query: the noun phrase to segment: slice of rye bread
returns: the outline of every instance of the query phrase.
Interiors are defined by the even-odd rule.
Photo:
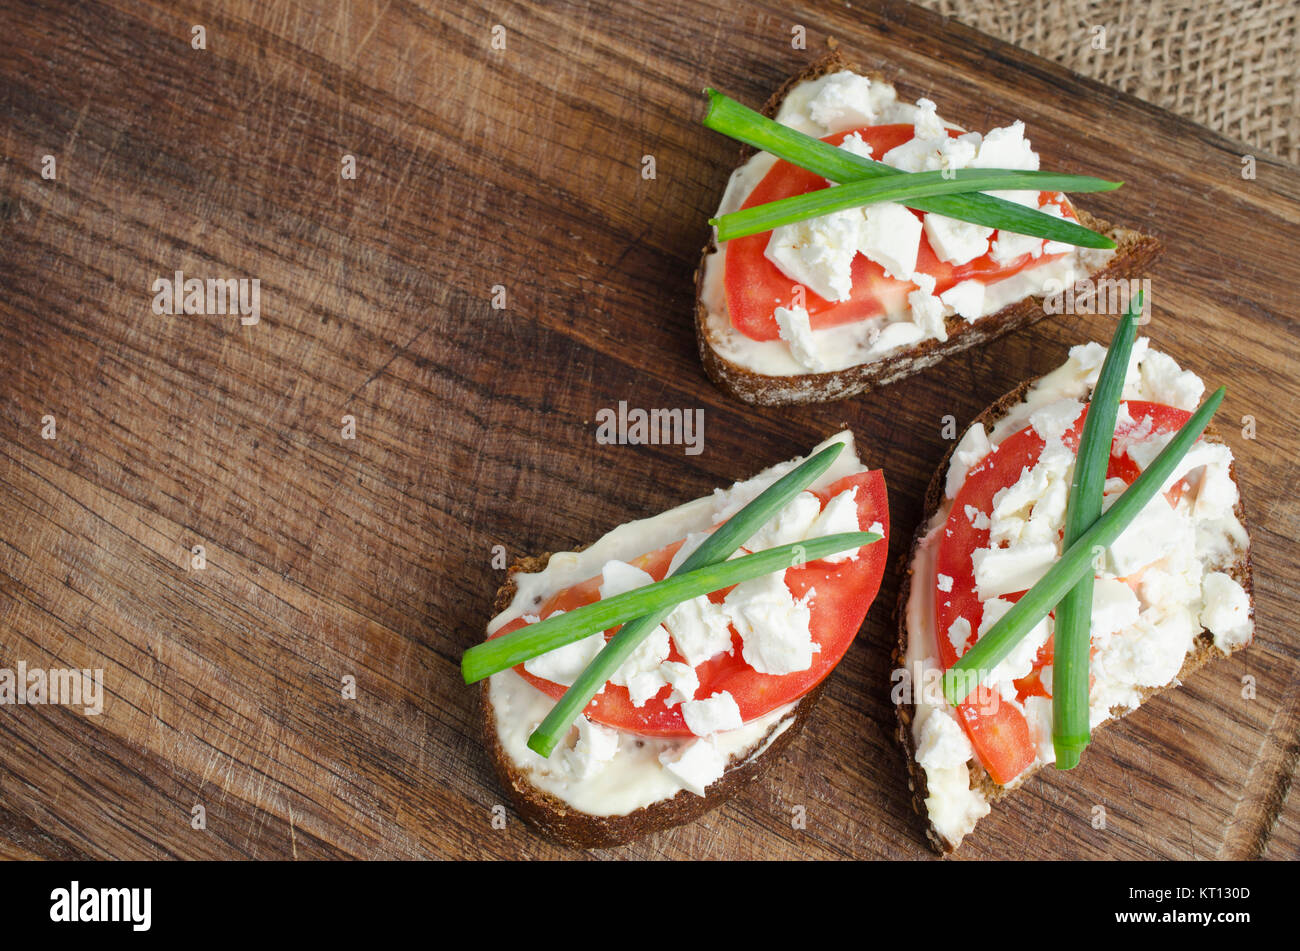
[[[597,816],[579,812],[554,795],[537,787],[511,760],[500,741],[489,693],[489,680],[482,681],[479,697],[483,735],[497,774],[519,814],[541,832],[567,846],[582,849],[606,848],[623,845],[648,834],[695,820],[737,794],[746,784],[760,776],[786,749],[802,729],[823,691],[826,679],[800,699],[789,715],[794,718],[790,726],[772,740],[777,723],[754,748],[763,752],[743,758],[733,757],[722,777],[708,788],[705,797],[683,790],[670,799],[662,800],[624,815]],[[496,592],[492,609],[493,617],[507,609],[516,593],[515,573],[537,573],[547,566],[551,553],[517,560],[509,569],[507,580]]]
[[[715,335],[708,326],[708,310],[702,297],[706,258],[717,248],[712,230],[695,275],[696,295],[696,333],[701,359],[707,375],[722,390],[747,403],[758,405],[787,405],[822,402],[846,398],[907,377],[939,362],[945,357],[1029,325],[1047,316],[1041,296],[1026,297],[972,323],[955,315],[945,318],[948,340],[927,339],[878,360],[837,371],[786,376],[766,376],[726,359],[715,348]],[[1118,247],[1106,266],[1089,275],[1092,282],[1135,278],[1145,273],[1160,253],[1161,243],[1154,237],[1113,225],[1076,208],[1080,223],[1113,239]],[[786,81],[762,108],[762,113],[772,119],[794,85],[846,69],[884,81],[881,75],[848,63],[838,50],[832,50]],[[1092,284],[1075,284],[1075,301],[1086,301],[1092,296]],[[755,153],[751,147],[742,148],[737,168]]]
[[[907,603],[914,578],[913,565],[918,547],[926,532],[926,528],[942,504],[948,466],[957,441],[953,441],[931,480],[925,496],[924,512],[906,557],[896,610],[898,641],[893,653],[894,670],[905,666],[908,642],[906,618]],[[896,736],[903,752],[908,772],[913,807],[924,823],[927,841],[941,855],[951,854],[957,846],[940,834],[929,820],[925,802],[929,794],[924,770],[917,761],[912,726],[915,705],[910,702],[901,702],[896,705]],[[1146,688],[1140,691],[1142,703],[1163,692],[1174,688],[1216,657],[1225,656],[1214,645],[1212,636],[1203,630],[1196,639],[1175,679],[1163,687]],[[971,774],[971,788],[979,790],[992,802],[1012,793],[1043,766],[1036,766],[1022,774],[1015,786],[1003,787],[995,783],[975,758],[968,763]],[[1021,384],[982,412],[970,424],[982,423],[987,430],[1022,400],[1036,379]],[[1252,571],[1249,545],[1236,562],[1224,570],[1242,586],[1250,599],[1250,617],[1254,618]],[[1112,709],[1113,717],[1093,729],[1094,734],[1137,708]],[[1244,529],[1248,529],[1240,494],[1234,512]],[[1224,441],[1212,422],[1203,437],[1212,442]],[[1228,470],[1236,484],[1235,463]]]

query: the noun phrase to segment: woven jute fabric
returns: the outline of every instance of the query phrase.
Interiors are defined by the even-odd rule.
[[[1300,58],[1300,0],[1208,0],[1201,2],[1171,0],[916,0],[919,4],[1179,114],[1259,150],[1300,165],[1300,86],[1295,75]]]

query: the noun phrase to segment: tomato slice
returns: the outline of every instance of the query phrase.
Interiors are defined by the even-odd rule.
[[[783,675],[760,674],[743,661],[740,636],[732,629],[733,652],[719,654],[695,667],[700,684],[695,697],[706,698],[725,690],[736,700],[743,721],[748,722],[807,694],[835,667],[853,641],[879,588],[887,557],[889,518],[886,489],[882,471],[876,470],[844,477],[817,494],[823,503],[843,491],[856,487],[859,527],[865,531],[878,521],[884,528],[883,539],[860,550],[856,559],[835,563],[819,561],[788,569],[784,578],[794,598],[802,598],[811,588],[816,590],[810,602],[810,634],[819,648],[809,669]],[[667,688],[640,707],[633,706],[627,689],[609,682],[584,713],[592,720],[627,732],[660,737],[691,736],[678,705],[666,707]],[[558,609],[568,610],[599,599],[599,575],[557,593],[542,606],[538,615],[544,617]],[[631,562],[662,581],[680,540]],[[532,675],[520,665],[514,669],[536,687],[558,700],[568,688]],[[519,619],[504,626],[494,637],[527,624]],[[669,660],[682,662],[674,644],[670,649]],[[711,601],[721,602],[726,590],[710,594]]]
[[[779,339],[779,328],[773,316],[774,308],[794,304],[794,282],[764,255],[772,233],[767,231],[727,242],[724,281],[729,316],[737,331],[759,342]],[[859,253],[852,263],[852,298],[842,302],[826,301],[810,289],[804,289],[804,302],[812,328],[825,328],[861,320],[905,307],[907,293],[917,288],[914,283],[887,277],[881,266]],[[1030,266],[1051,260],[1060,255],[1043,255],[1036,259],[1028,253],[1002,266],[994,261],[990,253],[958,267],[939,260],[923,232],[917,259],[917,269],[936,278],[936,295],[969,278],[987,283],[1008,277]],[[742,207],[748,207],[828,187],[825,178],[780,159],[748,196]],[[858,133],[878,157],[913,138],[914,128],[909,123],[854,128],[824,137],[823,141],[838,146],[847,135]],[[1078,219],[1068,201],[1060,200],[1061,213],[1073,220]],[[1041,193],[1040,204],[1055,193]]]
[[[997,784],[1005,785],[1026,769],[1034,760],[1036,751],[1026,719],[1015,707],[995,696],[990,688],[980,684],[958,708],[958,718],[990,775]]]
[[[983,605],[977,594],[971,553],[989,545],[989,528],[976,528],[967,514],[968,507],[985,514],[991,513],[994,495],[1019,479],[1023,470],[1035,466],[1046,444],[1030,426],[1008,437],[971,469],[952,506],[935,558],[935,627],[938,658],[944,670],[956,662],[958,655],[947,634],[953,623],[963,617],[971,627],[972,639],[983,617]],[[1001,704],[994,715],[979,712],[988,695],[974,695],[959,707],[960,718],[979,758],[996,782],[1002,785],[1018,776],[1036,757],[1023,716],[1012,704]],[[1133,422],[1118,426],[1108,466],[1108,478],[1120,478],[1131,484],[1141,470],[1123,449],[1127,436],[1149,424],[1151,433],[1176,432],[1192,414],[1172,406],[1142,401],[1124,401]],[[1031,673],[1016,683],[1019,701],[1031,696],[1050,696],[1039,678],[1043,667],[1053,662],[1053,643],[1051,639],[1039,653]],[[1062,439],[1069,448],[1076,451],[1087,411],[1086,406]],[[1166,494],[1174,504],[1187,486],[1183,480]],[[952,580],[949,591],[938,588],[938,574]],[[1006,596],[1006,600],[1016,601],[1023,592]]]

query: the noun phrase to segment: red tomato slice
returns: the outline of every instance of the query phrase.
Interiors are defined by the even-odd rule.
[[[729,692],[738,704],[743,722],[748,722],[806,694],[832,671],[852,643],[878,590],[884,570],[888,545],[889,515],[883,472],[877,470],[847,476],[817,494],[824,504],[840,492],[856,486],[859,527],[865,531],[878,521],[884,528],[883,539],[860,550],[856,559],[833,564],[821,560],[786,570],[785,580],[794,597],[801,598],[811,589],[816,589],[810,603],[810,633],[819,648],[809,669],[785,675],[761,675],[743,661],[740,636],[733,630],[733,652],[717,656],[695,667],[700,684],[695,697],[703,699],[723,690]],[[590,719],[624,731],[653,736],[690,736],[679,706],[665,707],[666,689],[640,707],[633,706],[626,688],[609,683],[584,712]],[[567,610],[599,599],[599,575],[556,594],[538,612],[542,618],[557,609]],[[680,541],[631,562],[661,581]],[[514,669],[536,687],[558,700],[567,688],[528,673],[521,664]],[[526,625],[520,618],[503,627],[494,637]],[[679,662],[683,660],[673,645],[668,659]],[[722,601],[725,590],[710,594],[711,600]],[[617,629],[605,632],[609,638]]]
[[[955,500],[936,554],[935,605],[936,638],[939,662],[946,670],[959,657],[946,632],[959,617],[966,618],[972,632],[977,632],[984,610],[976,590],[971,554],[989,545],[989,529],[975,527],[966,513],[967,507],[989,514],[995,494],[1018,480],[1023,470],[1036,465],[1045,443],[1030,426],[1009,436],[970,470]],[[1025,769],[1036,757],[1022,714],[1009,704],[1002,704],[995,715],[980,714],[976,699],[969,699],[959,707],[960,718],[982,763],[997,783],[1005,784]],[[1131,483],[1141,470],[1122,448],[1125,438],[1150,420],[1150,433],[1176,432],[1192,414],[1174,407],[1143,401],[1125,401],[1132,423],[1118,425],[1107,475]],[[1032,674],[1016,682],[1021,702],[1028,696],[1050,696],[1039,679],[1040,670],[1054,659],[1051,639],[1038,655]],[[1087,411],[1086,406],[1063,439],[1068,447],[1076,451]],[[952,579],[951,591],[940,591],[936,580],[940,573]],[[1174,504],[1187,485],[1182,481],[1166,494]],[[982,727],[985,718],[997,721],[989,730]],[[1017,601],[1019,593],[1006,596],[1006,600]]]
[[[771,230],[727,242],[724,280],[728,311],[732,323],[743,335],[759,341],[779,340],[779,330],[772,313],[777,306],[790,306],[794,297],[794,282],[764,256]],[[853,298],[843,302],[828,302],[808,288],[804,292],[804,304],[814,329],[859,321],[904,306],[906,294],[916,289],[916,284],[887,277],[881,266],[858,253],[852,264]],[[988,283],[1014,274],[1030,265],[1050,261],[1060,255],[1044,255],[1035,260],[1029,253],[1005,265],[999,265],[987,254],[959,267],[940,261],[923,233],[916,268],[936,278],[936,295],[965,280],[975,278]],[[748,207],[828,187],[825,178],[779,159],[741,205]],[[910,123],[852,128],[826,137],[822,140],[838,146],[848,134],[859,133],[877,158],[913,138],[914,130]],[[1068,201],[1061,201],[1062,213],[1071,220],[1077,218]],[[1040,203],[1054,193],[1041,194]]]
[[[980,685],[973,691],[968,699],[958,707],[958,717],[971,740],[973,746],[994,781],[1001,785],[1010,782],[1033,762],[1036,753],[1027,722],[1018,709],[994,696],[990,688]]]

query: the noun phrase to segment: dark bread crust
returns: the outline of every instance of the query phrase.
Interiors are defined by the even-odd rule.
[[[927,488],[923,514],[904,562],[896,610],[898,637],[893,654],[894,670],[905,666],[908,642],[907,607],[914,576],[913,566],[918,548],[929,524],[943,503],[946,478],[950,460],[960,438],[950,445]],[[924,823],[927,841],[940,856],[950,854],[957,846],[942,836],[929,820],[925,802],[929,794],[924,770],[917,761],[913,733],[914,703],[905,701],[896,704],[896,737],[904,754],[914,810]],[[1146,688],[1140,691],[1142,703],[1159,694],[1173,689],[1206,664],[1225,655],[1215,647],[1211,635],[1202,629],[1173,682],[1162,687]],[[976,759],[968,763],[971,773],[971,788],[979,790],[992,802],[1014,792],[1043,766],[1038,766],[1026,771],[1014,786],[1002,787],[993,782]],[[1036,378],[1022,383],[983,411],[965,429],[980,423],[988,429],[1023,400]],[[1250,616],[1253,622],[1255,610],[1249,540],[1247,547],[1236,562],[1224,569],[1243,587],[1250,600]],[[1239,500],[1233,512],[1249,536],[1249,529],[1239,491]],[[1212,422],[1206,429],[1204,438],[1212,443],[1224,441]],[[1093,735],[1137,708],[1128,708],[1093,729]],[[1230,477],[1237,483],[1235,461],[1229,470]],[[1248,645],[1238,645],[1232,652],[1242,649]]]
[[[947,356],[984,343],[1047,317],[1041,296],[1026,297],[995,313],[971,323],[955,315],[945,318],[948,340],[926,339],[883,359],[833,372],[774,377],[757,373],[721,356],[715,348],[708,324],[708,310],[703,299],[704,264],[717,247],[711,231],[695,274],[697,342],[705,372],[719,388],[742,401],[756,405],[790,405],[842,399],[891,383],[931,366]],[[1152,236],[1115,226],[1076,208],[1081,224],[1108,235],[1119,246],[1107,265],[1089,276],[1092,281],[1130,279],[1145,274],[1161,251],[1160,242]],[[838,50],[831,50],[788,79],[766,103],[762,113],[772,119],[793,86],[846,68],[878,80],[883,77],[847,62]],[[1076,284],[1076,301],[1088,299],[1087,285]],[[753,148],[745,147],[740,152],[738,167],[754,153]]]
[[[483,735],[497,775],[521,817],[546,835],[568,846],[580,849],[606,848],[622,845],[654,832],[689,822],[724,803],[767,769],[797,736],[821,696],[826,680],[800,699],[789,715],[795,720],[760,753],[743,759],[733,758],[722,778],[710,786],[703,798],[685,789],[671,799],[663,800],[621,816],[594,816],[576,811],[564,801],[534,785],[512,761],[501,744],[488,691],[489,680],[482,681],[479,698]],[[518,560],[510,567],[506,582],[496,591],[492,611],[494,617],[510,605],[516,592],[515,574],[543,571],[551,556],[547,554]],[[755,748],[761,748],[779,726],[777,722]]]

